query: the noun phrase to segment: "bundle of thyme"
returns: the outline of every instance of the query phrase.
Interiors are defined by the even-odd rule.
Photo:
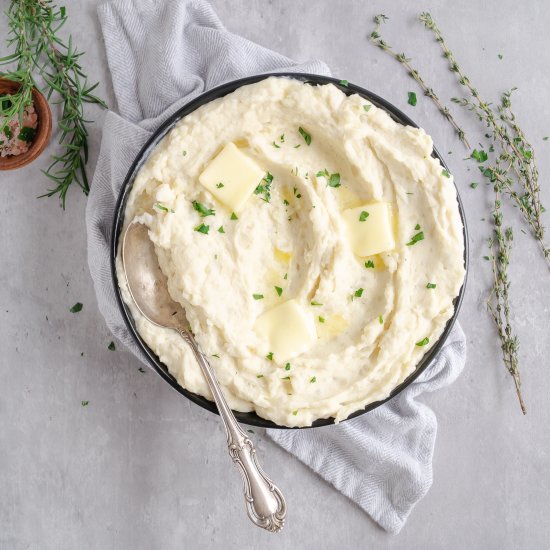
[[[493,155],[490,161],[487,152],[474,150],[471,156],[480,163],[479,170],[492,184],[494,192],[494,209],[491,217],[493,224],[492,235],[488,241],[493,274],[493,285],[487,301],[488,310],[496,326],[500,341],[503,361],[513,380],[522,412],[527,413],[522,394],[518,352],[519,341],[513,330],[509,292],[510,280],[508,274],[514,233],[510,227],[504,227],[501,206],[501,196],[505,196],[517,207],[539,247],[548,265],[550,266],[550,249],[545,243],[545,230],[541,217],[545,210],[540,199],[539,176],[533,148],[519,125],[511,107],[511,96],[514,89],[503,93],[499,104],[495,106],[483,100],[469,78],[465,75],[430,14],[425,12],[420,15],[420,20],[434,35],[448,61],[450,70],[457,75],[458,81],[467,93],[467,97],[450,99],[455,103],[472,111],[489,131],[485,136],[493,141],[489,150]],[[463,142],[467,144],[455,120],[450,115],[447,109],[410,64],[410,60],[403,54],[396,54],[380,37],[380,23],[388,19],[383,14],[374,18],[375,27],[370,36],[371,41],[402,64],[411,76],[420,84],[425,94],[433,100],[440,111],[451,124]]]
[[[88,195],[89,187],[85,166],[88,160],[88,135],[83,108],[85,103],[94,103],[106,107],[104,101],[92,93],[98,84],[88,86],[86,77],[79,61],[84,52],[78,52],[72,43],[71,36],[66,43],[58,34],[67,19],[65,7],[57,7],[49,0],[12,0],[6,13],[9,25],[7,45],[14,49],[13,53],[0,59],[0,65],[15,64],[15,69],[0,74],[4,78],[21,83],[17,93],[0,97],[0,116],[5,117],[0,132],[5,128],[10,119],[18,115],[21,121],[24,110],[32,103],[32,88],[36,86],[35,73],[43,80],[48,99],[57,96],[55,103],[62,105],[62,111],[58,124],[61,131],[59,142],[61,152],[52,156],[52,162],[44,173],[55,185],[42,196],[58,195],[64,209],[68,188],[74,182]]]

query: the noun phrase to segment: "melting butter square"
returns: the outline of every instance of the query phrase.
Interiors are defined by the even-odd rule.
[[[376,202],[349,209],[343,211],[342,216],[347,227],[348,238],[351,246],[355,254],[362,257],[377,254],[391,250],[395,247],[391,204],[384,202]],[[365,211],[369,216],[365,216]]]
[[[278,363],[283,362],[308,350],[317,339],[316,330],[313,315],[295,300],[291,299],[263,313],[256,321],[255,329],[258,336],[267,342],[269,349]]]
[[[265,171],[253,160],[236,147],[234,143],[229,142],[224,147],[208,164],[204,171],[199,175],[199,182],[221,202],[234,212],[239,212],[249,197],[265,175]]]

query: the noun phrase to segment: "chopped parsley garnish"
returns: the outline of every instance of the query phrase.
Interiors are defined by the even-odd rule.
[[[443,169],[441,173],[442,173],[442,175],[448,178],[450,178],[450,174],[448,170],[444,169]]]
[[[429,289],[435,289],[437,285],[433,283],[427,283],[426,288]]]
[[[341,185],[340,180],[340,174],[338,173],[329,174],[328,170],[325,167],[325,169],[316,173],[316,177],[324,177],[327,181],[327,185],[331,187],[336,188],[340,186]]]
[[[271,184],[273,180],[273,175],[269,172],[265,172],[267,173],[255,189],[254,193],[258,195],[261,194],[263,195],[262,200],[269,202],[271,198]]]
[[[348,80],[347,80],[343,79],[345,80],[340,80],[339,84],[342,86],[347,87],[349,83]]]
[[[226,233],[225,232],[223,225],[222,227],[221,225],[218,229],[218,232],[222,234]]]
[[[141,367],[139,367],[138,370],[140,373],[144,373],[146,372],[145,369],[144,369]]]
[[[26,143],[31,142],[34,138],[36,134],[36,129],[29,127],[23,127],[20,131],[18,137],[21,141],[28,142]]]
[[[314,376],[310,378],[310,383],[315,383],[316,381],[316,376]]]
[[[283,278],[285,280],[287,280],[288,276],[288,272],[287,274],[286,272]]]
[[[301,145],[302,144],[298,144],[293,147],[295,148],[299,148]]]
[[[479,164],[488,160],[488,156],[486,152],[482,149],[479,150],[475,149],[474,150],[471,155],[471,158],[475,159]]]
[[[199,213],[201,217],[214,216],[215,214],[215,210],[207,207],[201,203],[197,201],[193,201],[192,204],[193,204],[193,208]]]
[[[298,410],[295,410],[291,413],[295,416],[298,414]]]
[[[212,354],[212,357],[220,358],[221,357],[217,354]]]
[[[285,135],[283,133],[279,138],[280,142],[283,143],[284,143],[285,139]]]
[[[373,261],[371,260],[367,260],[369,261],[366,261],[364,265],[365,265],[366,268],[374,268],[375,266]]]
[[[272,146],[276,148],[280,148],[280,146],[273,141],[272,144]]]
[[[319,323],[325,323],[325,318],[321,316],[319,316],[318,319]]]
[[[381,316],[380,314],[378,318],[380,324],[383,324],[384,323],[383,318],[382,314]]]
[[[363,105],[363,107],[364,111],[368,112],[371,109],[372,105]]]
[[[291,369],[291,364],[287,362],[285,366],[285,370],[288,371]]]
[[[324,304],[314,301],[312,301],[310,302],[311,306],[321,306]]]
[[[112,341],[111,341],[108,346],[108,350],[113,351],[117,350],[116,349],[115,343]]]
[[[360,215],[359,216],[359,221],[362,222],[367,221],[365,220],[369,217],[369,213],[366,211],[361,211]]]
[[[219,189],[224,187],[224,184],[222,182],[218,182],[220,183],[216,184],[216,188],[218,188]]]
[[[160,202],[156,202],[154,205],[154,207],[161,211],[165,212],[169,212],[174,213],[174,210],[165,206],[164,204]]]
[[[187,155],[187,151],[185,150],[183,150],[182,155],[182,156],[186,156]]]
[[[284,199],[283,202],[284,205],[288,206],[290,204],[288,200]]]
[[[274,356],[273,352],[269,352],[266,356],[266,359],[270,361],[274,360],[273,359],[273,354]]]
[[[416,106],[417,104],[417,97],[415,92],[408,92],[408,104],[412,106]]]
[[[72,313],[76,313],[80,312],[83,308],[83,304],[79,302],[78,302],[72,306],[69,311]]]
[[[430,338],[426,337],[425,338],[416,343],[415,345],[421,347],[427,345],[429,343],[429,339]]]
[[[424,240],[424,235],[423,231],[420,231],[420,232],[414,235],[408,243],[406,243],[406,246],[411,246],[415,244],[420,241]]]
[[[289,380],[291,379],[290,376],[287,376],[280,379],[284,380]]]
[[[264,298],[264,295],[262,294],[253,294],[253,298],[256,300],[259,300]]]
[[[417,231],[421,229],[420,224],[417,223],[414,229]]]
[[[203,234],[208,234],[209,230],[209,226],[204,224],[205,223],[201,223],[201,224],[195,227],[194,230],[195,231],[196,231]]]
[[[361,297],[363,293],[364,289],[362,288],[360,288],[356,290],[354,294],[354,297]]]
[[[89,403],[89,401],[87,400],[83,400],[82,402],[81,400],[81,405],[83,406],[87,406]]]
[[[5,130],[4,128],[4,133],[7,138],[10,139],[13,137],[13,133],[10,127],[8,126],[6,126]]]
[[[275,286],[275,290],[280,298],[281,294],[282,296],[283,289],[281,287]]]
[[[303,138],[308,146],[311,144],[311,136],[304,128],[300,127],[299,128],[299,132],[300,134]]]
[[[503,55],[502,54],[498,54],[498,58],[501,59],[503,59]]]
[[[487,261],[491,260],[490,259],[489,256],[483,256],[483,259]]]
[[[476,182],[472,182],[470,185],[471,188],[474,189],[478,186],[478,183]]]
[[[232,212],[231,216],[230,217],[231,220],[238,220],[238,216],[234,213],[236,212]]]
[[[258,378],[262,378],[265,376],[262,374],[257,374],[256,377]]]

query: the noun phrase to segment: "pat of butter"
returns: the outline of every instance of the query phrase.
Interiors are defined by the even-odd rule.
[[[378,203],[372,203],[349,209],[343,211],[342,216],[347,227],[348,239],[355,254],[362,257],[377,254],[391,250],[395,247],[395,243],[392,219],[391,203],[380,202]]]
[[[316,331],[313,314],[300,305],[296,300],[292,299],[267,311],[257,319],[255,329],[258,336],[267,342],[269,348],[277,362],[283,362],[306,351],[317,339]]]
[[[229,142],[224,147],[209,163],[199,177],[199,182],[221,202],[234,212],[239,212],[249,197],[265,175],[265,171],[253,160],[236,147],[234,143]]]

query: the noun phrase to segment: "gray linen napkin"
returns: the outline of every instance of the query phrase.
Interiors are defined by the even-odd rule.
[[[224,82],[249,75],[277,70],[329,74],[328,66],[318,60],[300,64],[248,41],[227,31],[205,0],[116,0],[101,5],[98,10],[119,113],[110,112],[106,115],[100,153],[86,210],[86,223],[88,235],[88,260],[100,310],[113,334],[141,360],[147,364],[127,330],[117,306],[112,286],[109,262],[109,241],[116,198],[125,175],[136,154],[151,134],[166,117],[204,91]],[[432,459],[437,423],[434,413],[415,398],[421,393],[437,389],[453,382],[463,369],[466,353],[465,339],[462,330],[456,326],[438,357],[416,382],[389,403],[364,416],[337,426],[307,430],[267,430],[268,435],[360,506],[388,532],[398,533],[412,508],[427,491],[432,483]]]

